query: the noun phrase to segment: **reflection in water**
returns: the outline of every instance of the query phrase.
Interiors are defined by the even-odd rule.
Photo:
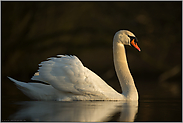
[[[133,101],[129,102],[125,101],[126,102],[116,101],[80,101],[66,102],[46,101],[31,101],[27,102],[20,102],[17,104],[22,106],[22,109],[21,109],[10,117],[10,119],[18,120],[35,121],[69,121],[92,122],[96,122],[107,121],[111,119],[115,114],[120,112],[120,116],[118,120],[119,121],[134,121],[135,116],[138,110],[138,101]]]

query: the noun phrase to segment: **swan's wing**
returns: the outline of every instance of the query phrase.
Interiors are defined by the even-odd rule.
[[[35,74],[31,79],[34,80],[42,81],[50,84],[55,88],[60,91],[72,93],[77,94],[97,94],[97,96],[100,92],[100,90],[99,88],[104,85],[105,86],[107,86],[107,84],[99,77],[94,73],[85,67],[83,65],[79,59],[75,56],[59,55],[57,56],[60,58],[48,58],[48,61],[41,62],[38,72],[36,73]]]

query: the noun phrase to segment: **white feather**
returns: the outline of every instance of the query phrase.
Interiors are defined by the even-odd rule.
[[[36,80],[41,81],[48,82],[55,88],[60,91],[73,93],[74,94],[81,95],[85,94],[92,95],[104,95],[103,92],[104,94],[103,90],[107,87],[108,89],[108,85],[99,77],[94,73],[85,67],[83,65],[79,59],[75,56],[63,56],[62,54],[61,58],[49,58],[48,61],[45,61],[40,64],[42,66],[40,67],[39,68],[39,75],[36,75],[31,78],[32,80]]]

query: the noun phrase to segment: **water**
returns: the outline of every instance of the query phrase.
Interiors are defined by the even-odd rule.
[[[177,99],[172,99],[169,98],[165,99],[154,99],[140,100],[138,113],[136,118],[135,121],[165,121],[163,122],[172,121],[182,121],[182,104],[181,100]]]
[[[45,101],[31,101],[11,102],[7,102],[3,101],[2,104],[2,118],[1,116],[2,121],[61,121],[90,122],[97,122],[116,121],[120,122],[124,121],[128,122],[139,121],[182,121],[182,105],[181,100],[175,99],[148,99],[146,100],[142,100],[129,102],[123,101],[79,101],[67,102]]]
[[[27,97],[23,93],[17,89],[17,87],[8,80],[3,82],[11,84],[7,85],[8,89],[2,88],[1,107],[1,121],[8,121],[6,122],[15,121],[66,121],[73,121],[77,122],[81,121],[86,122],[86,121],[91,122],[97,121],[100,122],[115,121],[119,122],[126,121],[132,122],[133,121],[140,122],[147,121],[145,122],[152,121],[165,121],[163,122],[172,121],[182,121],[182,95],[177,93],[181,93],[181,87],[177,85],[176,87],[180,87],[180,89],[178,88],[172,90],[170,87],[175,87],[176,82],[177,81],[171,82],[175,85],[161,86],[153,81],[143,81],[136,83],[140,98],[139,101],[125,102],[127,101],[78,101],[68,102],[46,101],[32,101]],[[11,93],[6,95],[6,92]]]

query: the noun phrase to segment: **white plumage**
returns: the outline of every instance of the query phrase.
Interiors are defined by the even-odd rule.
[[[83,100],[138,100],[138,95],[132,78],[128,68],[126,58],[123,42],[124,37],[125,41],[130,43],[127,45],[131,45],[131,38],[128,38],[129,35],[135,37],[131,32],[124,30],[117,32],[114,38],[113,44],[114,51],[114,61],[115,65],[121,65],[124,67],[123,70],[116,68],[117,73],[122,87],[124,90],[123,94],[120,94],[103,81],[100,77],[90,70],[88,68],[84,67],[80,60],[76,56],[60,55],[56,57],[48,58],[48,60],[44,61],[39,64],[39,70],[34,75],[31,79],[45,82],[48,84],[36,83],[28,83],[20,82],[16,80],[9,77],[8,78],[15,83],[20,90],[26,95],[33,99],[40,100],[55,100],[60,101]],[[121,36],[122,33],[124,35],[119,38],[115,38],[117,36]],[[117,57],[119,53],[122,56]],[[115,51],[120,48],[122,48],[118,51]],[[120,81],[120,78],[125,79]]]

